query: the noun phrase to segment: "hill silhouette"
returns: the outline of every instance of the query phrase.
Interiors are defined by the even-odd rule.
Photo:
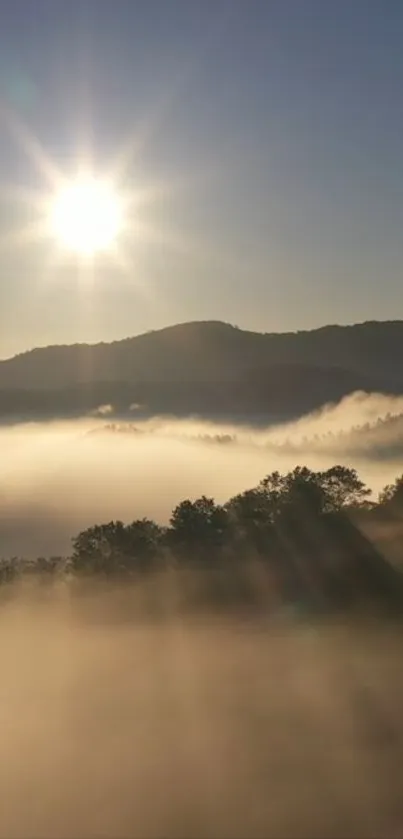
[[[356,391],[403,394],[403,376],[400,360],[403,349],[403,321],[371,322],[349,326],[327,326],[316,330],[291,333],[260,333],[243,330],[222,322],[209,321],[185,323],[111,343],[83,344],[38,348],[0,362],[0,415],[6,417],[12,415],[64,416],[92,411],[102,404],[112,404],[117,413],[128,413],[132,404],[141,405],[144,413],[196,414],[215,417],[222,414],[246,417],[259,414],[276,417],[295,416]]]

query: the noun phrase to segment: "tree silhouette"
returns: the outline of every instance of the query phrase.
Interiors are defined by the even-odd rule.
[[[225,506],[232,530],[232,538],[235,546],[244,551],[252,549],[260,555],[264,555],[267,551],[273,534],[273,513],[272,500],[263,486],[259,484],[257,488],[248,490],[231,498]]]
[[[393,484],[386,485],[379,495],[378,501],[381,506],[388,507],[395,512],[403,511],[403,474],[396,478]]]
[[[147,518],[134,521],[126,527],[125,535],[126,547],[126,551],[131,559],[130,567],[135,566],[136,570],[147,568],[157,559],[161,551],[166,530],[158,525],[153,521]]]
[[[174,509],[170,521],[169,541],[172,547],[182,555],[187,555],[189,559],[205,559],[208,555],[224,546],[229,534],[229,521],[226,509],[215,503],[214,499],[202,496],[194,501],[186,500],[182,502]]]
[[[325,499],[324,512],[337,512],[343,509],[359,507],[366,504],[368,499],[372,493],[370,489],[361,481],[355,469],[339,465],[335,465],[327,470],[317,473],[320,486],[325,495]]]
[[[81,532],[73,541],[72,569],[77,572],[95,572],[108,574],[117,571],[124,565],[125,547],[125,525],[120,521],[112,521],[106,524],[96,525]]]
[[[194,568],[198,562],[212,602],[226,602],[233,597],[248,599],[254,589],[251,580],[261,579],[259,573],[276,586],[284,599],[323,606],[345,605],[360,597],[383,598],[384,603],[401,606],[403,602],[402,575],[385,560],[370,541],[363,536],[357,522],[376,520],[384,509],[399,516],[403,509],[403,475],[384,488],[372,510],[368,500],[371,494],[354,469],[336,465],[326,470],[315,471],[301,465],[285,474],[274,471],[265,476],[257,486],[234,496],[223,506],[206,496],[181,502],[173,510],[168,527],[162,527],[145,517],[126,524],[119,520],[87,527],[73,539],[73,552],[70,562],[56,558],[40,558],[35,562],[16,559],[0,561],[0,582],[8,583],[32,571],[48,580],[70,569],[73,573],[135,579],[159,567],[159,561],[173,557],[183,568]],[[193,579],[201,579],[198,570]]]
[[[73,548],[72,567],[74,571],[87,572],[95,572],[107,574],[116,574],[122,572],[134,572],[142,570],[156,558],[161,544],[163,531],[156,523],[148,519],[142,519],[125,526],[121,521],[111,522],[107,524],[93,526],[82,532],[73,540]]]

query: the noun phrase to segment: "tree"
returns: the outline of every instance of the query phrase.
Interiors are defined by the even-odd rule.
[[[222,547],[225,543],[229,527],[228,512],[221,506],[216,504],[214,499],[202,496],[194,501],[186,500],[182,502],[174,509],[170,521],[169,541],[171,545],[183,555],[190,559],[207,555]]]
[[[106,524],[96,525],[80,532],[73,540],[72,570],[82,572],[89,572],[112,573],[119,570],[121,556],[124,551],[124,524],[120,521],[112,521]]]
[[[242,542],[247,549],[249,545],[259,552],[264,551],[267,547],[272,531],[273,518],[272,501],[265,488],[261,486],[248,490],[231,498],[225,506],[232,529],[233,541]]]
[[[339,465],[335,465],[327,470],[317,473],[320,485],[325,495],[325,499],[324,512],[336,512],[344,509],[361,507],[366,505],[372,493],[370,489],[361,481],[355,469]]]
[[[318,514],[338,512],[344,509],[362,505],[371,493],[371,492],[359,478],[355,469],[335,465],[327,470],[315,472],[306,467],[297,467],[286,475],[281,475],[277,472],[272,473],[262,480],[260,485],[266,492],[271,503],[273,513],[278,514],[291,508],[303,507],[307,512]]]
[[[72,569],[78,571],[87,571],[113,574],[131,571],[144,570],[156,556],[161,544],[163,531],[159,526],[149,519],[135,521],[126,526],[120,521],[95,526],[83,531],[73,539],[73,548]]]
[[[153,561],[157,558],[161,550],[164,536],[166,531],[153,521],[147,518],[134,521],[126,527],[126,550],[130,559],[129,565],[134,566],[139,569],[144,569],[150,566]]]
[[[403,474],[396,478],[393,484],[386,485],[379,495],[378,502],[381,506],[388,507],[395,510],[403,509]]]

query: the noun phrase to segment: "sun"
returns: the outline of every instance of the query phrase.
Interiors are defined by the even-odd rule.
[[[92,177],[85,177],[73,181],[64,186],[55,196],[51,202],[50,211],[50,225],[52,234],[61,245],[81,256],[92,256],[100,252],[106,251],[113,246],[122,228],[123,222],[122,204],[113,188],[107,183]]]

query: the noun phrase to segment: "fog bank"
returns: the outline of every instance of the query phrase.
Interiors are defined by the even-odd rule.
[[[326,468],[338,461],[356,468],[375,493],[402,472],[403,452],[403,400],[374,395],[356,394],[337,405],[328,407],[295,423],[261,429],[201,422],[196,419],[185,421],[162,418],[136,423],[117,423],[111,415],[67,422],[21,424],[0,428],[1,471],[0,476],[0,556],[20,555],[31,556],[69,553],[71,536],[91,524],[118,518],[126,521],[145,516],[167,523],[172,508],[184,498],[210,494],[222,503],[232,495],[254,485],[271,470],[287,471],[300,463],[315,469]]]

